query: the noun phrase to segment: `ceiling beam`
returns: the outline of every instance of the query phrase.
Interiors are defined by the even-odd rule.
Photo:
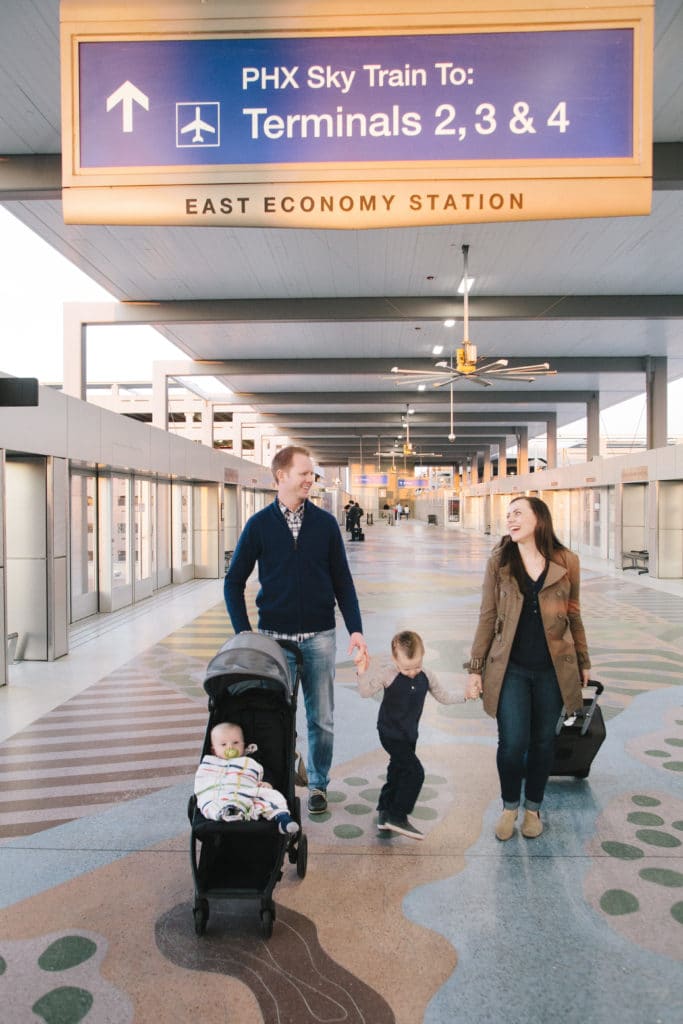
[[[352,408],[370,405],[395,406],[397,415],[403,412],[407,403],[403,396],[393,391],[368,392],[362,391],[290,392],[267,392],[238,393],[240,401],[252,405],[258,405],[262,415],[268,415],[262,411],[270,406],[318,406],[329,407],[338,405],[352,414]],[[494,405],[505,404],[511,405],[546,404],[551,401],[555,404],[573,403],[584,404],[597,396],[595,391],[575,390],[539,390],[523,389],[512,391],[503,391],[494,386],[488,389],[476,387],[467,392],[457,391],[456,405],[470,404],[485,405],[489,403]],[[448,407],[450,394],[442,389],[420,392],[418,399],[413,392],[409,405],[441,405]]]
[[[438,357],[408,358],[395,355],[381,358],[374,357],[320,358],[294,358],[234,359],[210,361],[193,360],[177,364],[178,368],[172,371],[166,370],[167,376],[197,376],[288,375],[366,375],[371,374],[390,375],[391,367],[400,363],[401,368],[419,371],[433,368]],[[632,357],[564,357],[550,356],[542,353],[519,357],[505,357],[510,368],[542,362],[547,362],[560,373],[647,373],[648,355]],[[486,356],[487,363],[501,357],[492,353]]]
[[[72,317],[77,330],[80,324],[93,325],[153,325],[213,323],[338,323],[440,322],[449,317],[461,317],[463,302],[459,296],[384,296],[380,297],[280,298],[133,301],[117,303],[64,303],[65,326]],[[683,295],[648,294],[644,295],[495,296],[469,296],[469,321],[578,321],[609,319],[630,320],[683,319]]]
[[[28,154],[0,156],[0,201],[36,199],[62,200],[62,154],[45,154]],[[658,191],[671,191],[683,188],[683,143],[653,143],[653,190]]]

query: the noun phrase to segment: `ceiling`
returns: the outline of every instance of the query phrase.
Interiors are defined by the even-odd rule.
[[[409,423],[414,447],[457,462],[525,426],[531,437],[545,431],[544,416],[555,413],[560,426],[585,416],[587,398],[599,391],[601,410],[643,391],[647,356],[667,356],[670,380],[683,374],[683,1],[656,1],[654,118],[655,164],[652,214],[646,217],[342,231],[282,228],[73,226],[63,224],[59,195],[60,107],[58,0],[3,0],[0,10],[0,200],[17,217],[120,300],[182,302],[182,312],[158,328],[192,359],[229,362],[222,375],[238,402],[249,405],[293,438],[309,445],[321,465],[341,464],[393,444],[408,403],[416,410]],[[470,337],[482,355],[526,362],[548,361],[559,373],[532,383],[497,381],[487,390],[465,380],[455,383],[453,395],[457,441],[449,444],[449,388],[422,392],[389,374],[391,366],[432,368],[434,344],[443,344],[447,358],[462,340],[463,299],[456,292],[462,273],[462,244],[469,245],[469,271],[476,280],[470,296]],[[3,176],[2,155],[25,157],[27,175],[44,166],[46,187],[24,190]],[[442,326],[446,315],[458,320],[452,329]]]

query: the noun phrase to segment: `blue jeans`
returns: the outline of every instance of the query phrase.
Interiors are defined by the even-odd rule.
[[[531,810],[539,810],[554,758],[555,730],[563,703],[554,669],[530,670],[509,663],[504,679],[497,712],[498,734],[497,764],[504,808],[514,809],[519,806],[523,779],[526,774],[525,807]]]
[[[336,661],[336,629],[319,632],[313,637],[298,643],[303,659],[301,685],[306,713],[308,737],[307,769],[309,789],[326,790],[329,782],[329,771],[332,763],[333,747],[334,681]],[[294,655],[286,652],[291,672],[295,673],[296,665]]]

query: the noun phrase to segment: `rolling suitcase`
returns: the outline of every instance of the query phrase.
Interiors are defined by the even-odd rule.
[[[602,712],[598,704],[598,699],[604,688],[599,681],[590,681],[587,685],[595,689],[594,697],[583,699],[583,711],[574,716],[567,717],[564,707],[556,727],[555,756],[550,774],[556,776],[573,776],[580,779],[587,779],[593,761],[606,736],[606,730]]]
[[[364,541],[365,539],[364,533],[359,525],[357,525],[352,528],[351,539],[353,541]]]

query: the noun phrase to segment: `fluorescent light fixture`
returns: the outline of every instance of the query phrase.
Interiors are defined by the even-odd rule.
[[[444,321],[444,327],[449,328],[454,327],[456,323],[456,320],[452,318],[449,318]]]
[[[438,344],[433,346],[432,353],[434,355],[441,355],[443,351],[443,345]]]
[[[418,391],[423,391],[426,389],[426,385],[423,383],[421,384],[419,384],[417,388]]]
[[[464,296],[466,286],[468,294],[470,292],[475,281],[475,277],[469,277],[469,275],[466,279],[464,276],[461,280],[457,290],[459,294],[463,294]]]

